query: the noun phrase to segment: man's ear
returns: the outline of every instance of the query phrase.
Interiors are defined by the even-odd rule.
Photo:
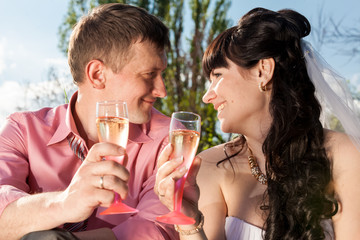
[[[258,64],[259,78],[260,78],[259,81],[262,82],[262,85],[265,86],[270,82],[273,76],[274,71],[275,67],[275,62],[273,58],[268,58],[266,59],[261,59]]]
[[[105,67],[102,61],[98,60],[92,60],[87,64],[86,69],[86,75],[92,86],[97,89],[101,89],[105,88],[105,84],[106,80],[104,72],[105,68]]]

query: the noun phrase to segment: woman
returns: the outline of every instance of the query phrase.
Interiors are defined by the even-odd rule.
[[[203,98],[203,102],[213,104],[218,113],[218,117],[222,131],[239,134],[233,141],[214,147],[199,154],[189,174],[188,185],[184,190],[183,211],[197,220],[194,225],[175,226],[182,239],[332,239],[352,239],[356,236],[360,236],[360,191],[357,184],[360,180],[360,153],[353,141],[346,134],[325,129],[320,121],[321,107],[315,95],[315,87],[309,77],[307,66],[311,61],[313,53],[301,39],[310,33],[310,24],[304,16],[292,10],[283,10],[275,12],[261,8],[255,8],[241,18],[238,25],[227,30],[218,36],[208,47],[203,58],[203,70],[210,80],[210,86]],[[174,180],[183,176],[186,169],[180,168],[181,160],[168,160],[172,150],[168,145],[160,157],[155,191],[163,203],[171,210]]]

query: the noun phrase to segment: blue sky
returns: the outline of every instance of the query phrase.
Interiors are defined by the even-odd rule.
[[[31,1],[27,0],[0,0],[0,121],[0,127],[4,116],[13,111],[13,106],[23,99],[21,89],[21,85],[31,82],[42,82],[48,79],[47,74],[50,66],[54,66],[62,69],[68,73],[67,60],[57,47],[59,39],[57,34],[59,26],[62,22],[66,13],[68,6],[68,0],[35,0]],[[312,22],[317,21],[321,7],[325,16],[331,16],[336,20],[343,20],[343,26],[355,26],[360,27],[360,13],[359,15],[360,4],[360,0],[341,0],[341,1],[329,0],[233,0],[232,6],[229,12],[229,16],[235,25],[239,18],[254,7],[264,7],[273,10],[279,10],[285,8],[290,8],[298,11],[304,15]],[[349,61],[349,57],[343,57],[336,50],[323,48],[321,52],[328,62],[342,75],[351,80],[355,83],[360,82],[360,60],[356,60]],[[311,37],[307,40],[311,41]]]

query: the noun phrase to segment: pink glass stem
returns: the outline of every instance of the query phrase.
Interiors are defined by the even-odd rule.
[[[115,204],[121,202],[122,202],[122,200],[119,194],[115,192],[114,200],[113,204]]]
[[[176,181],[175,185],[174,202],[174,211],[181,212],[182,202],[183,196],[184,186],[186,179],[185,175],[184,177],[183,177]]]

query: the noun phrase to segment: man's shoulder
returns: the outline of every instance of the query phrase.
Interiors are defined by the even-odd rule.
[[[159,111],[157,109],[153,108],[151,114],[152,114],[151,117],[150,123],[151,127],[157,127],[155,126],[165,127],[163,126],[169,127],[169,125],[171,120],[172,119]]]
[[[49,126],[53,126],[55,123],[65,119],[65,117],[66,113],[68,104],[64,104],[53,108],[49,107],[42,108],[38,110],[32,111],[25,111],[12,113],[8,118],[11,121],[17,122],[18,124],[31,125],[36,124],[40,124]]]
[[[170,117],[167,116],[160,112],[154,108],[153,107],[151,114],[151,119],[148,126],[149,126],[149,130],[148,134],[151,138],[156,139],[162,139],[162,140],[168,136],[169,132],[170,121],[171,121]]]

